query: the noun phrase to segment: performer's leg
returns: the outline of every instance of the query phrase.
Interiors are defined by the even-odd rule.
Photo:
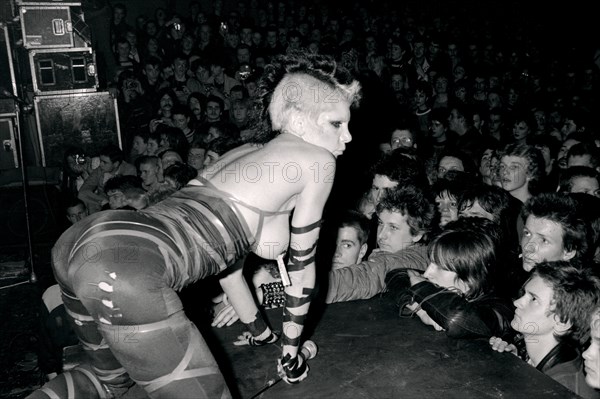
[[[75,254],[69,276],[75,293],[99,326],[101,334],[116,358],[133,379],[154,398],[172,398],[177,397],[212,398],[231,397],[228,388],[208,347],[196,328],[183,313],[182,305],[177,295],[169,286],[167,269],[176,266],[166,250],[159,250],[156,244],[138,237],[120,237],[115,235],[93,240],[103,249],[95,262],[84,261],[83,252]],[[122,256],[116,256],[114,248],[123,249]]]
[[[44,385],[41,389],[37,390],[25,399],[57,399],[70,398],[77,399],[81,398],[90,399],[107,399],[111,397],[111,393],[108,392],[88,366],[81,366],[61,374]]]

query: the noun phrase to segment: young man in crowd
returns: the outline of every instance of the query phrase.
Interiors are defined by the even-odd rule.
[[[514,302],[516,309],[512,324],[513,329],[522,334],[522,341],[518,335],[515,345],[509,344],[494,337],[490,340],[493,349],[502,352],[507,351],[517,354],[538,370],[549,376],[577,394],[585,398],[599,398],[600,394],[586,383],[580,347],[586,340],[589,332],[591,316],[590,309],[597,308],[600,298],[600,280],[588,269],[563,261],[541,263],[537,265],[523,289],[523,295]]]
[[[335,251],[332,260],[332,271],[361,263],[369,250],[367,242],[370,230],[368,218],[357,211],[347,211],[340,219],[337,231],[336,244]]]
[[[368,299],[385,290],[385,275],[391,270],[402,267],[423,270],[427,267],[428,263],[426,246],[421,244],[427,241],[427,236],[433,225],[436,207],[425,191],[415,186],[404,186],[396,189],[388,190],[386,195],[380,201],[377,206],[377,215],[378,219],[377,238],[378,249],[373,251],[368,260],[352,266],[334,270],[329,273],[329,285],[325,301],[329,303],[361,299]]]
[[[123,151],[116,145],[112,144],[101,149],[99,153],[100,161],[100,166],[94,170],[84,182],[79,191],[78,197],[85,203],[90,214],[99,211],[103,206],[109,202],[108,197],[105,195],[104,188],[105,183],[112,177],[119,175],[127,175],[136,176],[137,171],[135,167],[125,161]]]
[[[525,224],[521,240],[523,268],[526,272],[530,272],[540,263],[544,261],[553,261],[586,260],[589,254],[589,246],[587,237],[591,236],[588,225],[577,211],[577,203],[572,197],[559,193],[543,193],[530,199],[524,206],[522,213]]]

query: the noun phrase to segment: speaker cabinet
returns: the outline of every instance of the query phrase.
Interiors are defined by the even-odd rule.
[[[64,149],[69,146],[78,146],[84,149],[86,155],[95,156],[100,148],[108,144],[116,144],[122,148],[122,144],[118,116],[117,101],[107,92],[97,92],[93,93],[80,93],[60,95],[46,95],[34,97],[36,121],[41,147],[42,166],[62,166]]]

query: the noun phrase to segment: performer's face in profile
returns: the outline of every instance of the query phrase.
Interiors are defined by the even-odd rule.
[[[330,103],[325,103],[322,111],[317,118],[316,125],[317,128],[314,132],[310,127],[305,130],[303,137],[305,141],[323,148],[327,150],[337,157],[343,153],[346,147],[346,144],[352,140],[348,127],[350,119],[350,103],[339,96],[334,96],[334,100]]]

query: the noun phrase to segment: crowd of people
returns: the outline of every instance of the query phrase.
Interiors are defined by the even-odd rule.
[[[123,147],[108,145],[89,155],[76,147],[65,150],[62,191],[65,195],[66,219],[74,225],[62,236],[54,250],[54,271],[59,285],[46,296],[61,294],[68,314],[75,322],[78,337],[91,354],[93,369],[83,366],[70,377],[55,377],[31,398],[64,397],[74,378],[77,395],[96,395],[102,385],[118,396],[135,382],[153,397],[228,396],[227,387],[204,340],[185,315],[175,292],[194,281],[219,274],[220,290],[213,300],[213,326],[226,327],[239,320],[248,328],[236,344],[264,345],[280,338],[263,317],[263,308],[284,308],[283,351],[277,367],[284,381],[295,384],[308,376],[308,363],[297,354],[310,301],[331,303],[385,296],[397,304],[400,316],[411,316],[454,339],[489,338],[490,350],[510,352],[586,399],[600,397],[600,279],[596,264],[600,259],[600,126],[593,112],[599,104],[600,47],[568,46],[568,58],[547,43],[549,29],[528,13],[516,15],[505,7],[490,5],[490,12],[460,13],[459,1],[442,5],[358,2],[336,9],[326,3],[250,1],[202,3],[191,1],[187,13],[176,14],[159,7],[153,16],[139,15],[131,26],[126,4],[113,2],[109,30],[111,59],[103,73],[107,89],[117,95]],[[136,346],[104,340],[118,325],[138,326],[148,332]],[[134,242],[140,254],[126,267],[108,255],[118,242]],[[85,249],[90,243],[104,245],[93,263]],[[204,366],[212,371],[205,376],[195,372]],[[53,364],[48,374],[60,372],[60,365]],[[258,256],[250,263],[248,252]]]

